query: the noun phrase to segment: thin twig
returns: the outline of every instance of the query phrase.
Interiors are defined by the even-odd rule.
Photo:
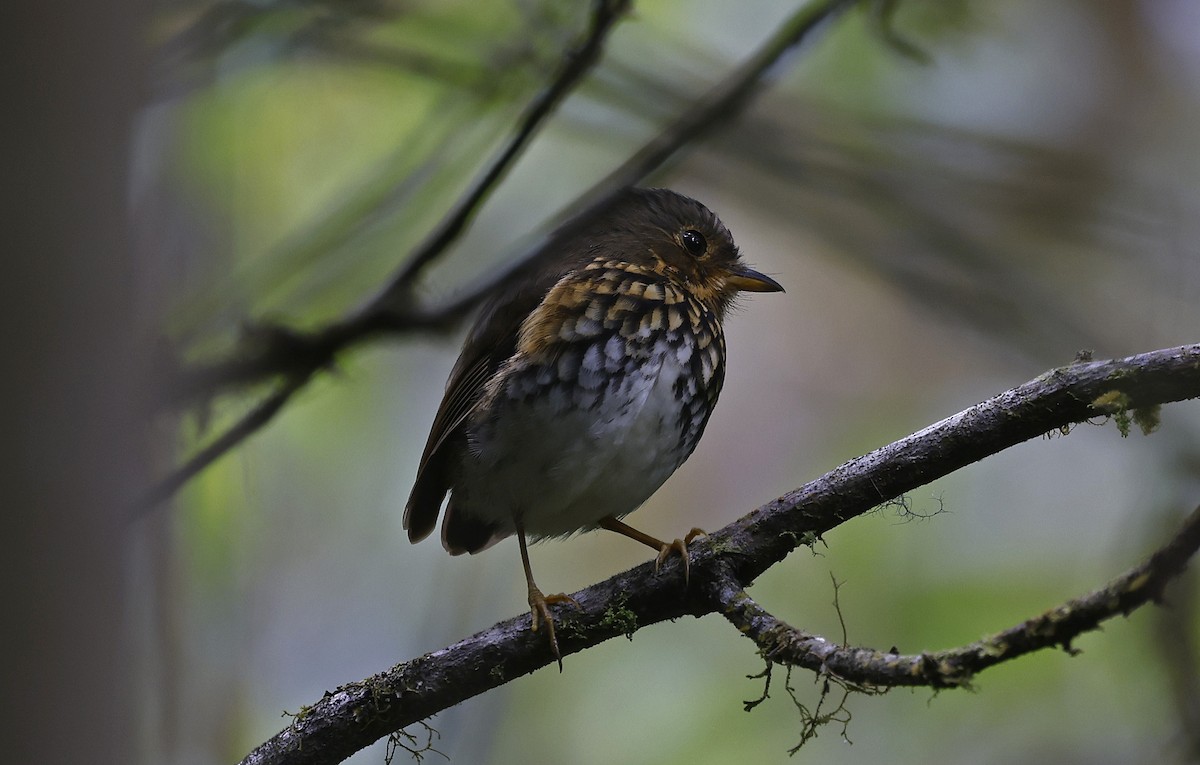
[[[306,385],[307,377],[290,377],[267,397],[260,402],[218,438],[193,455],[149,491],[134,507],[134,513],[139,514],[156,506],[174,495],[182,486],[271,420],[294,395]]]

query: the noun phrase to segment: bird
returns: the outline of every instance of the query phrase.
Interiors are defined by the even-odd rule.
[[[533,632],[545,624],[550,650],[563,669],[550,605],[576,602],[564,594],[545,595],[534,581],[527,544],[603,527],[657,549],[656,568],[674,552],[682,556],[686,583],[689,543],[704,532],[697,528],[668,544],[620,520],[641,506],[695,450],[723,386],[727,352],[722,322],[739,292],[783,292],[779,282],[745,265],[726,225],[702,203],[668,189],[628,187],[616,193],[596,212],[569,221],[549,236],[535,262],[483,305],[466,338],[433,421],[402,520],[411,544],[431,535],[441,514],[441,543],[451,555],[476,554],[515,534],[527,584]]]

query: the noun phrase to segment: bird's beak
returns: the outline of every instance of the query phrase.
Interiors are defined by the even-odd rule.
[[[727,283],[739,291],[760,292],[784,292],[783,286],[773,279],[761,273],[742,265],[738,265],[733,269],[727,279]]]

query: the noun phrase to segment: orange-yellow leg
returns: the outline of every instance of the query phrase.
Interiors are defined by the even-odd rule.
[[[549,608],[549,604],[570,603],[579,609],[579,603],[569,596],[563,593],[544,595],[537,586],[533,578],[530,565],[525,534],[523,528],[518,524],[517,533],[522,561],[528,588],[528,601],[531,611],[532,631],[536,632],[539,628],[540,623],[544,621],[552,652],[562,672],[562,659],[555,633],[554,620]]]
[[[690,563],[687,545],[699,536],[707,536],[706,532],[698,528],[692,528],[683,539],[675,539],[672,543],[667,543],[633,528],[611,516],[606,516],[599,521],[598,525],[603,528],[620,534],[642,543],[658,551],[655,563],[656,574],[661,565],[673,552],[679,554],[683,561],[685,578],[685,585],[690,579]]]

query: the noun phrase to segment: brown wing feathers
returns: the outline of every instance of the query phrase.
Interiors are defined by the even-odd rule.
[[[426,538],[435,528],[443,500],[452,487],[454,465],[462,458],[461,452],[467,448],[465,426],[470,413],[482,395],[486,382],[515,350],[516,338],[522,320],[540,300],[540,293],[525,292],[486,306],[475,324],[448,382],[446,392],[437,413],[419,465],[417,478],[406,506],[403,524],[412,543]],[[458,551],[473,551],[471,547],[458,547]],[[449,540],[443,539],[447,549],[451,549]]]

